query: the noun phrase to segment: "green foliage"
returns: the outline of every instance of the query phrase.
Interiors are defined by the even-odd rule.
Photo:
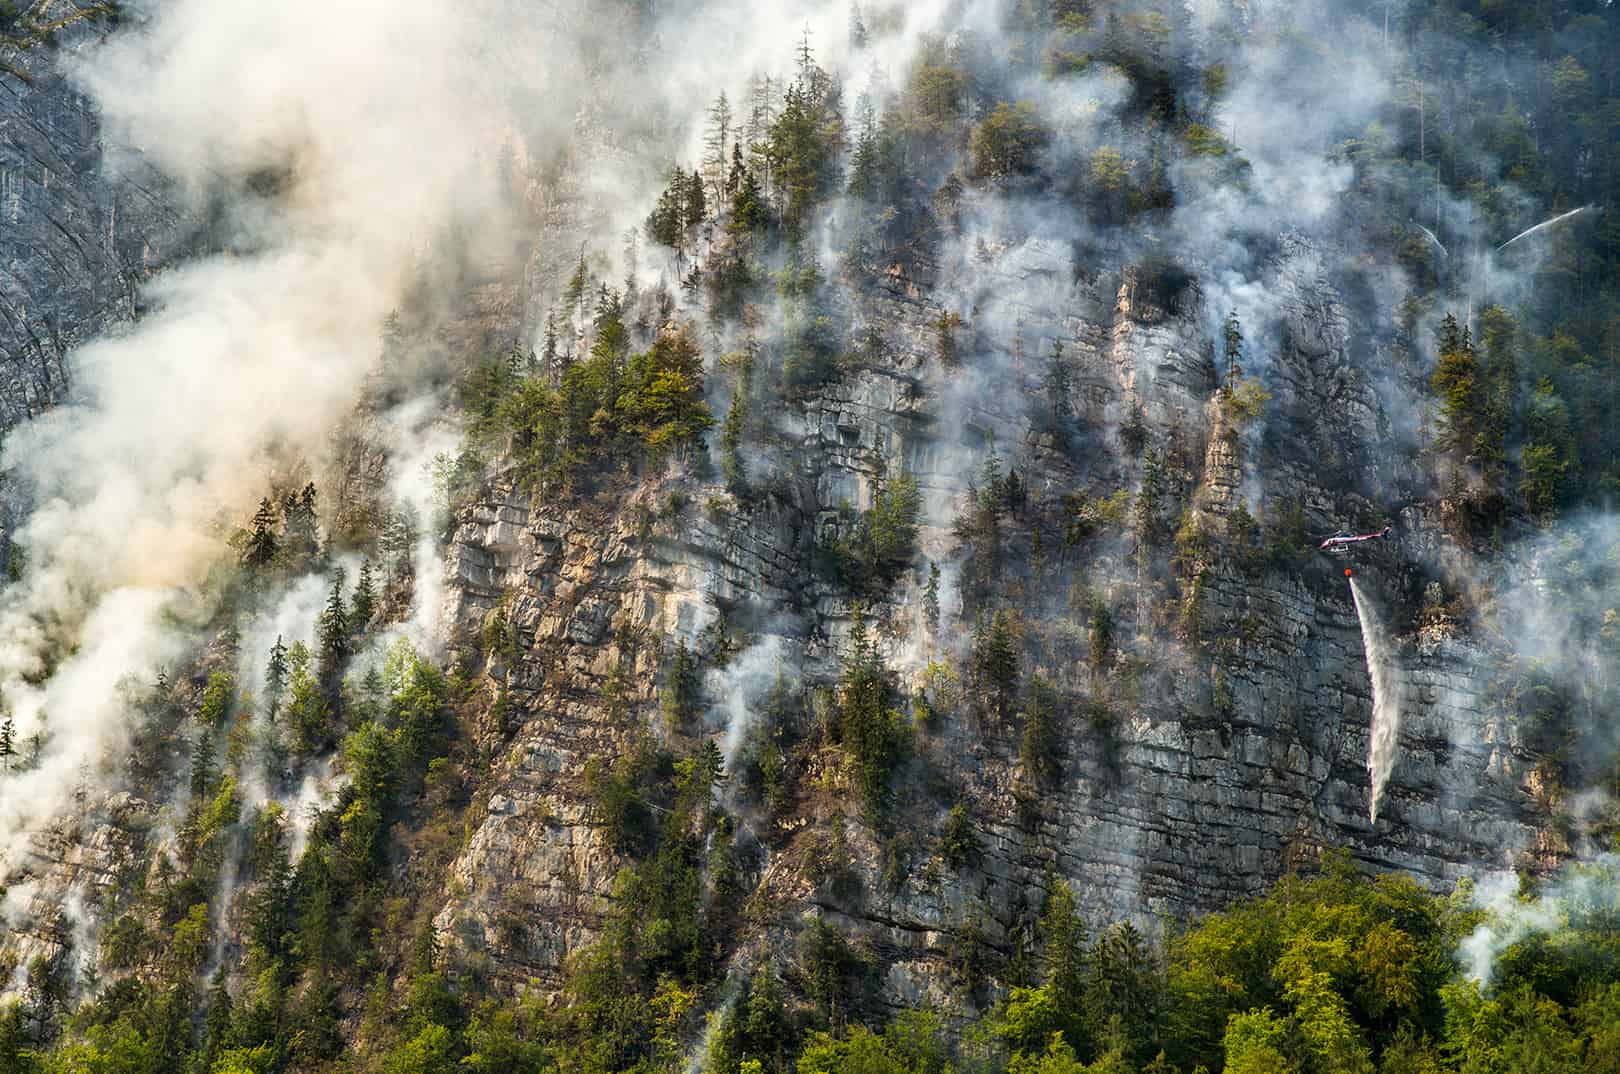
[[[676,648],[667,671],[665,684],[659,696],[666,727],[672,732],[685,731],[698,716],[701,703],[701,678],[696,655],[688,649],[685,638],[677,640]]]
[[[883,596],[910,566],[915,557],[921,496],[915,479],[907,473],[889,480],[876,482],[871,507],[864,511],[851,529],[833,542],[828,550],[838,576],[854,595],[872,598]]]
[[[1034,170],[1040,153],[1050,139],[1049,134],[1039,120],[1034,107],[1026,102],[1011,104],[1004,102],[999,104],[973,130],[970,141],[974,176],[990,178],[1027,174]]]
[[[868,815],[880,820],[888,809],[888,780],[910,749],[910,731],[904,716],[894,706],[894,687],[873,642],[867,634],[862,613],[857,610],[851,633],[850,648],[839,689],[839,740],[854,762],[857,783]]]
[[[973,688],[985,709],[999,717],[1006,715],[1017,694],[1020,673],[1021,625],[1017,615],[1009,609],[999,609],[991,615],[978,620],[973,631],[971,660]]]
[[[779,114],[766,135],[765,154],[774,183],[782,195],[781,223],[790,234],[799,235],[813,206],[836,188],[840,176],[839,155],[845,134],[838,96],[819,80],[811,79],[793,83],[785,92]]]
[[[941,835],[940,851],[946,862],[952,869],[960,870],[977,864],[982,855],[983,846],[972,818],[963,802],[952,807],[947,816]]]
[[[1055,787],[1062,770],[1060,753],[1062,737],[1059,730],[1058,699],[1052,687],[1041,677],[1035,676],[1030,681],[1023,714],[1024,724],[1019,747],[1019,758],[1026,774],[1040,789]]]
[[[519,464],[522,478],[533,488],[579,483],[590,474],[604,475],[628,464],[655,464],[671,455],[691,450],[714,422],[703,397],[704,374],[700,351],[684,328],[662,331],[647,351],[632,354],[617,294],[603,290],[588,358],[568,366],[554,388],[541,375],[513,378],[498,372],[506,363],[494,359],[484,364],[486,388],[464,388],[464,398],[474,400],[482,416],[472,426],[476,442],[509,449]]]

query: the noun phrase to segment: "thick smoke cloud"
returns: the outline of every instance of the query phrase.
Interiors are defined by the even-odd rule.
[[[23,736],[43,733],[42,764],[10,779],[0,810],[0,862],[16,857],[29,832],[66,806],[70,774],[86,760],[117,756],[126,718],[115,682],[175,660],[187,646],[185,623],[205,613],[196,588],[273,478],[292,472],[326,473],[334,435],[350,418],[377,360],[382,320],[405,300],[445,300],[416,286],[451,247],[463,263],[495,260],[527,223],[499,181],[512,160],[533,178],[562,159],[574,159],[580,218],[635,226],[665,162],[697,143],[717,59],[736,72],[791,69],[794,42],[807,30],[819,61],[838,64],[848,53],[848,9],[839,4],[711,2],[668,14],[609,4],[360,0],[337,8],[311,0],[265,5],[152,0],[127,6],[123,29],[68,62],[103,117],[112,168],[134,157],[170,176],[223,253],[194,260],[147,285],[142,320],[74,355],[75,397],[66,405],[7,437],[3,463],[34,506],[15,534],[29,567],[0,612],[0,688]],[[383,424],[394,461],[394,495],[423,509],[429,500],[419,477],[431,406],[415,400]],[[876,69],[902,66],[919,33],[945,19],[946,3],[907,10],[880,46],[862,57]],[[405,634],[431,648],[440,600],[430,536],[417,551],[418,606]],[[442,427],[429,438],[437,451],[455,441]]]

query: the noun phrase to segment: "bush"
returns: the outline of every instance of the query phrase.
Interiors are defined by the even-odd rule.
[[[1050,135],[1040,122],[1032,105],[1023,102],[1013,105],[1002,102],[974,129],[970,141],[974,176],[990,178],[1027,174],[1034,170],[1040,153],[1050,140]]]
[[[915,479],[905,473],[888,481],[880,481],[875,489],[872,506],[862,514],[850,532],[832,544],[830,551],[839,578],[853,594],[874,598],[884,596],[915,559],[921,498]]]

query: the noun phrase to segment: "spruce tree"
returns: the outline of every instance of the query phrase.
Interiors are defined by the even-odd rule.
[[[335,572],[328,600],[317,622],[319,653],[318,678],[329,694],[337,689],[343,662],[349,651],[349,618],[343,595],[344,573],[340,570]]]
[[[701,682],[697,659],[682,638],[678,643],[661,698],[661,706],[668,728],[673,732],[682,731],[697,716],[700,700]]]
[[[1041,922],[1040,932],[1044,942],[1045,984],[1063,1026],[1081,1040],[1078,1031],[1083,1012],[1083,1002],[1087,972],[1087,933],[1068,883],[1059,882],[1049,898]]]
[[[1230,311],[1224,325],[1224,353],[1226,368],[1224,376],[1223,391],[1229,397],[1235,389],[1237,379],[1241,372],[1239,361],[1241,354],[1243,338],[1240,322],[1235,311]]]
[[[356,588],[352,602],[351,622],[354,629],[363,630],[368,624],[375,610],[376,596],[370,559],[366,558],[361,564]]]
[[[215,781],[216,751],[213,735],[210,729],[202,728],[193,746],[191,759],[190,790],[193,797],[199,799],[206,798],[210,793]]]
[[[198,1069],[211,1071],[216,1069],[215,1061],[230,1044],[233,1012],[233,1000],[227,987],[225,966],[221,965],[214,976],[208,999],[208,1009],[203,1024],[201,1049],[196,1054],[200,1062]]]
[[[726,179],[726,168],[728,159],[727,148],[731,143],[733,114],[727,95],[722,91],[717,97],[708,114],[709,123],[705,132],[703,169],[707,172],[717,198],[724,188]]]
[[[543,369],[546,376],[556,378],[558,371],[558,345],[556,315],[554,310],[548,310],[542,356]]]
[[[8,773],[11,769],[12,760],[16,752],[16,744],[14,718],[8,713],[3,723],[0,723],[0,762]]]
[[[570,311],[570,316],[577,316],[581,310],[582,304],[589,288],[590,276],[583,245],[581,246],[575,270],[566,286],[563,296],[563,302]]]
[[[280,701],[286,685],[288,673],[288,653],[282,638],[279,634],[270,652],[265,675],[265,687],[267,707],[266,719],[273,724],[278,713]]]
[[[688,180],[684,222],[685,226],[689,228],[699,225],[707,218],[708,212],[703,180],[699,172],[694,170]]]
[[[244,565],[253,568],[263,568],[273,563],[279,550],[279,546],[275,535],[276,513],[269,499],[264,497],[253,519],[253,530],[243,557]]]

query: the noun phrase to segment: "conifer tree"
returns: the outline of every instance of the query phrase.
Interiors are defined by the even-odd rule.
[[[273,724],[277,716],[282,695],[286,685],[289,668],[288,661],[288,651],[279,634],[269,654],[265,678],[265,687],[267,708],[266,719]]]
[[[571,317],[576,316],[582,311],[582,305],[589,288],[590,276],[583,245],[579,252],[576,267],[564,291],[563,300],[565,307],[569,309]]]
[[[671,170],[668,181],[655,206],[647,218],[645,228],[648,238],[661,245],[678,250],[684,246],[684,232],[689,220],[689,182],[685,174],[678,166]]]
[[[708,112],[708,125],[705,131],[703,169],[706,171],[717,201],[724,191],[728,158],[728,145],[737,148],[731,141],[733,115],[727,95],[722,90]]]
[[[684,221],[685,226],[690,228],[700,224],[707,218],[707,205],[703,181],[699,172],[694,169],[688,181]]]
[[[701,686],[697,660],[688,648],[684,639],[679,639],[661,699],[661,705],[667,726],[672,731],[681,731],[697,716]]]
[[[0,727],[0,763],[8,773],[11,769],[12,759],[16,753],[16,743],[14,717],[8,713]]]
[[[193,747],[191,758],[190,790],[193,797],[199,799],[205,798],[210,794],[215,781],[216,749],[212,732],[207,728],[201,728]]]
[[[349,651],[349,618],[343,595],[344,573],[340,570],[335,572],[327,603],[317,621],[317,634],[319,649],[319,680],[329,693],[335,692],[338,685],[342,664]]]
[[[233,1001],[227,986],[225,965],[221,965],[216,972],[209,992],[207,1013],[203,1023],[201,1049],[196,1053],[199,1070],[216,1070],[215,1061],[228,1046],[230,1041],[233,1011]]]
[[[727,228],[734,234],[748,234],[763,231],[769,219],[768,212],[763,192],[754,170],[744,167],[741,171],[731,203],[731,218]]]
[[[314,484],[309,482],[299,494],[289,494],[284,498],[282,508],[284,527],[284,539],[281,551],[295,569],[305,567],[319,555],[320,549],[317,514],[317,492]]]
[[[350,621],[354,629],[362,630],[368,625],[375,610],[376,596],[370,559],[366,558],[361,562],[356,589],[352,600]]]
[[[742,146],[740,141],[733,144],[731,163],[725,177],[723,193],[728,200],[733,197],[740,188],[747,169],[742,153]]]
[[[1081,1018],[1087,970],[1087,937],[1085,925],[1078,911],[1072,891],[1067,883],[1059,882],[1049,898],[1042,918],[1040,931],[1044,941],[1045,987],[1049,992],[1057,1013],[1073,1034]]]
[[[555,310],[548,310],[542,356],[544,374],[556,381],[558,373],[558,342]]]
[[[280,548],[275,535],[276,514],[269,498],[263,498],[253,520],[253,530],[243,556],[244,565],[254,568],[263,568],[273,563]]]
[[[1224,325],[1224,355],[1226,367],[1224,376],[1223,391],[1229,397],[1235,390],[1238,377],[1241,372],[1239,361],[1241,357],[1243,338],[1240,322],[1235,311],[1230,311]]]

